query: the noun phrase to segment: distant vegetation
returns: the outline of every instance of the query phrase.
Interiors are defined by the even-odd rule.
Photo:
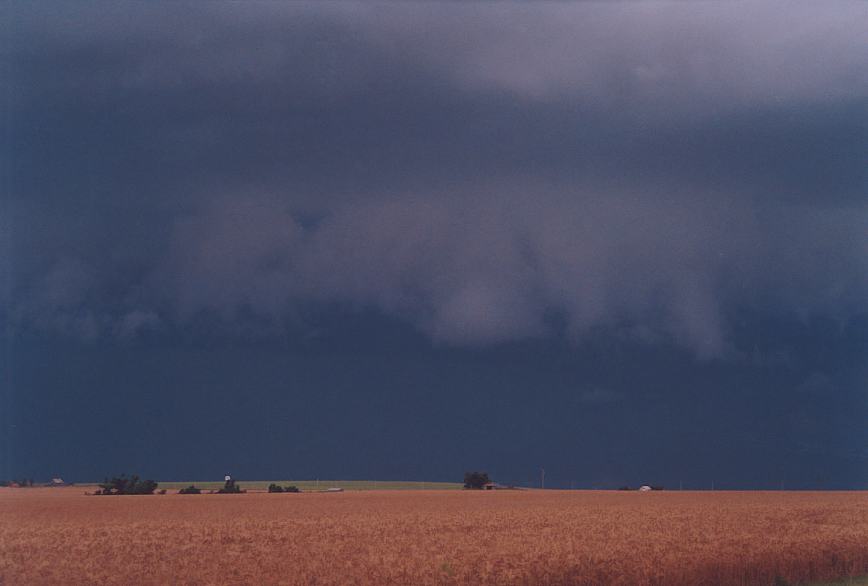
[[[268,486],[268,493],[298,493],[301,491],[297,486],[291,485],[284,487],[274,483],[273,483]]]
[[[201,494],[201,489],[198,488],[193,485],[190,485],[190,486],[183,488],[178,491],[178,494]]]
[[[153,494],[159,484],[152,480],[142,480],[136,474],[128,478],[123,474],[119,477],[113,477],[111,480],[107,479],[102,483],[99,484],[100,488],[94,494],[103,495],[136,495]]]
[[[485,485],[491,482],[487,472],[482,472],[475,471],[471,472],[465,472],[464,477],[464,489],[483,489]]]

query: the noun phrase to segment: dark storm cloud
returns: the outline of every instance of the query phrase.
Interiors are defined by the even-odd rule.
[[[278,331],[312,303],[376,310],[409,322],[438,342],[476,345],[565,332],[577,340],[600,327],[641,342],[674,341],[702,356],[723,356],[730,351],[730,323],[741,309],[846,318],[868,310],[868,213],[864,156],[868,126],[864,4],[828,4],[506,4],[274,4],[202,6],[12,6],[9,50],[13,147],[4,152],[13,171],[5,212],[11,230],[5,320],[14,330],[62,331],[88,338],[186,326],[202,314],[238,326]]]

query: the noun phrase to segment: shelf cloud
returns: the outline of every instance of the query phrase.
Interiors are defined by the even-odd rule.
[[[410,324],[439,344],[476,346],[563,334],[576,341],[601,329],[640,343],[672,342],[706,359],[731,356],[730,325],[743,311],[845,319],[868,311],[868,211],[864,154],[868,141],[868,54],[864,50],[868,17],[862,3],[736,3],[495,4],[265,4],[186,7],[181,5],[92,6],[99,19],[61,5],[14,5],[6,74],[10,81],[10,141],[3,147],[10,174],[3,213],[2,320],[13,335],[56,333],[90,339],[185,327],[204,315],[232,329],[277,333],[297,322],[311,304],[378,312]]]

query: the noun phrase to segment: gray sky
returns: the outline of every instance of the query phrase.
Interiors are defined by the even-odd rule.
[[[439,365],[440,353],[509,362],[509,348],[555,348],[551,354],[579,361],[602,342],[648,360],[662,352],[678,363],[659,378],[662,387],[692,368],[721,369],[733,375],[768,368],[793,388],[837,388],[846,410],[865,409],[858,392],[868,306],[868,173],[868,12],[864,3],[494,3],[4,4],[4,137],[0,315],[13,368],[48,344],[95,357],[121,349],[264,344],[279,365],[282,345],[325,339],[321,360],[335,360],[343,339],[373,340],[397,327],[402,333],[375,357],[385,365],[410,337],[421,348],[415,360]],[[637,364],[613,360],[607,375],[580,375],[557,395],[592,409],[631,402],[636,384],[613,381],[614,372]],[[818,339],[817,324],[828,324],[839,356],[806,368],[802,354]],[[20,382],[7,381],[9,405],[46,387],[23,368]],[[5,423],[46,416],[38,399],[29,409],[13,407]],[[544,359],[527,365],[527,380],[548,380]],[[796,394],[786,395],[800,413],[817,409]],[[363,378],[355,392],[368,396],[379,392]],[[315,378],[304,384],[314,390],[327,383]],[[80,393],[81,381],[70,383],[69,395]],[[549,433],[569,433],[569,422]]]

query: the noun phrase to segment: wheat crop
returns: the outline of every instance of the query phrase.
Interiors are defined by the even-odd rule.
[[[378,491],[325,494],[170,495],[87,497],[79,487],[56,489],[0,489],[0,584],[320,584],[465,584],[692,585],[802,583],[868,573],[868,495],[862,493],[718,492],[674,492],[642,493],[559,491]]]

